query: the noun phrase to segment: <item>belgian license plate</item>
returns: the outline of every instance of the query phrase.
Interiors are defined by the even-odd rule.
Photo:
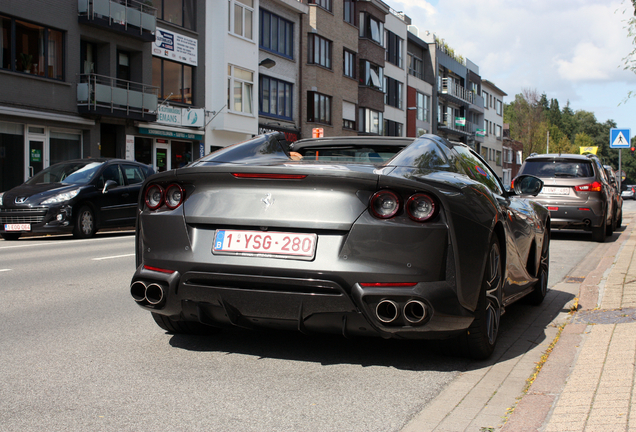
[[[312,234],[281,232],[250,231],[234,230],[217,230],[213,248],[213,253],[279,257],[283,258],[285,257],[307,259],[313,259],[315,253],[317,234]]]
[[[547,187],[545,185],[541,191],[541,194],[560,195],[568,195],[569,193],[569,188],[565,187]]]
[[[31,225],[29,224],[4,224],[4,230],[7,231],[31,231]]]

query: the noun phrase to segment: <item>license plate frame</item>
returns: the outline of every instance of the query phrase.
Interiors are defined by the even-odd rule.
[[[26,231],[30,232],[31,230],[31,224],[27,223],[17,224],[6,223],[8,224],[4,224],[4,231],[7,232],[11,232]]]
[[[246,230],[220,229],[215,232],[214,242],[212,246],[212,253],[216,255],[229,255],[301,260],[314,260],[317,243],[317,235],[313,233],[304,233]]]

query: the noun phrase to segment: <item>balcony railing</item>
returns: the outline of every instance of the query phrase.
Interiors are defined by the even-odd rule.
[[[78,112],[89,114],[97,114],[151,121],[155,121],[158,104],[158,87],[132,82],[111,77],[94,74],[81,74],[77,89]]]
[[[106,26],[118,30],[122,30],[133,35],[137,35],[144,40],[151,41],[155,41],[156,19],[156,8],[135,0],[78,0],[78,8],[80,21],[97,24],[101,26]]]
[[[455,97],[471,104],[479,106],[481,101],[481,108],[483,108],[483,97],[478,95],[466,88],[460,85],[451,78],[441,78],[438,82],[438,91],[443,94],[447,94]]]

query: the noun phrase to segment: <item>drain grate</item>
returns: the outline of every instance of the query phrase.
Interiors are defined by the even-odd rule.
[[[628,309],[604,310],[581,311],[577,312],[572,322],[574,324],[616,324],[636,322],[636,308],[626,308]]]
[[[568,277],[565,282],[568,283],[582,283],[585,279],[585,277]]]

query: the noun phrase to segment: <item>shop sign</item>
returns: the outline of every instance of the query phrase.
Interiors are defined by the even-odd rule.
[[[147,128],[139,127],[139,133],[141,134],[158,136],[170,138],[186,139],[191,140],[203,140],[205,135],[200,134],[181,132],[161,130],[162,129]]]
[[[174,107],[168,106],[160,106],[157,110],[157,118],[156,122],[159,123],[173,126],[202,127],[204,126],[204,109],[200,108],[198,109]]]
[[[126,135],[126,152],[125,159],[128,160],[134,160],[134,147],[135,137],[132,135]]]
[[[38,149],[31,149],[30,158],[30,162],[42,162],[42,151]]]
[[[198,40],[194,39],[169,30],[157,27],[155,35],[155,41],[152,48],[152,55],[187,64],[197,66],[198,59],[197,54],[197,49]]]

